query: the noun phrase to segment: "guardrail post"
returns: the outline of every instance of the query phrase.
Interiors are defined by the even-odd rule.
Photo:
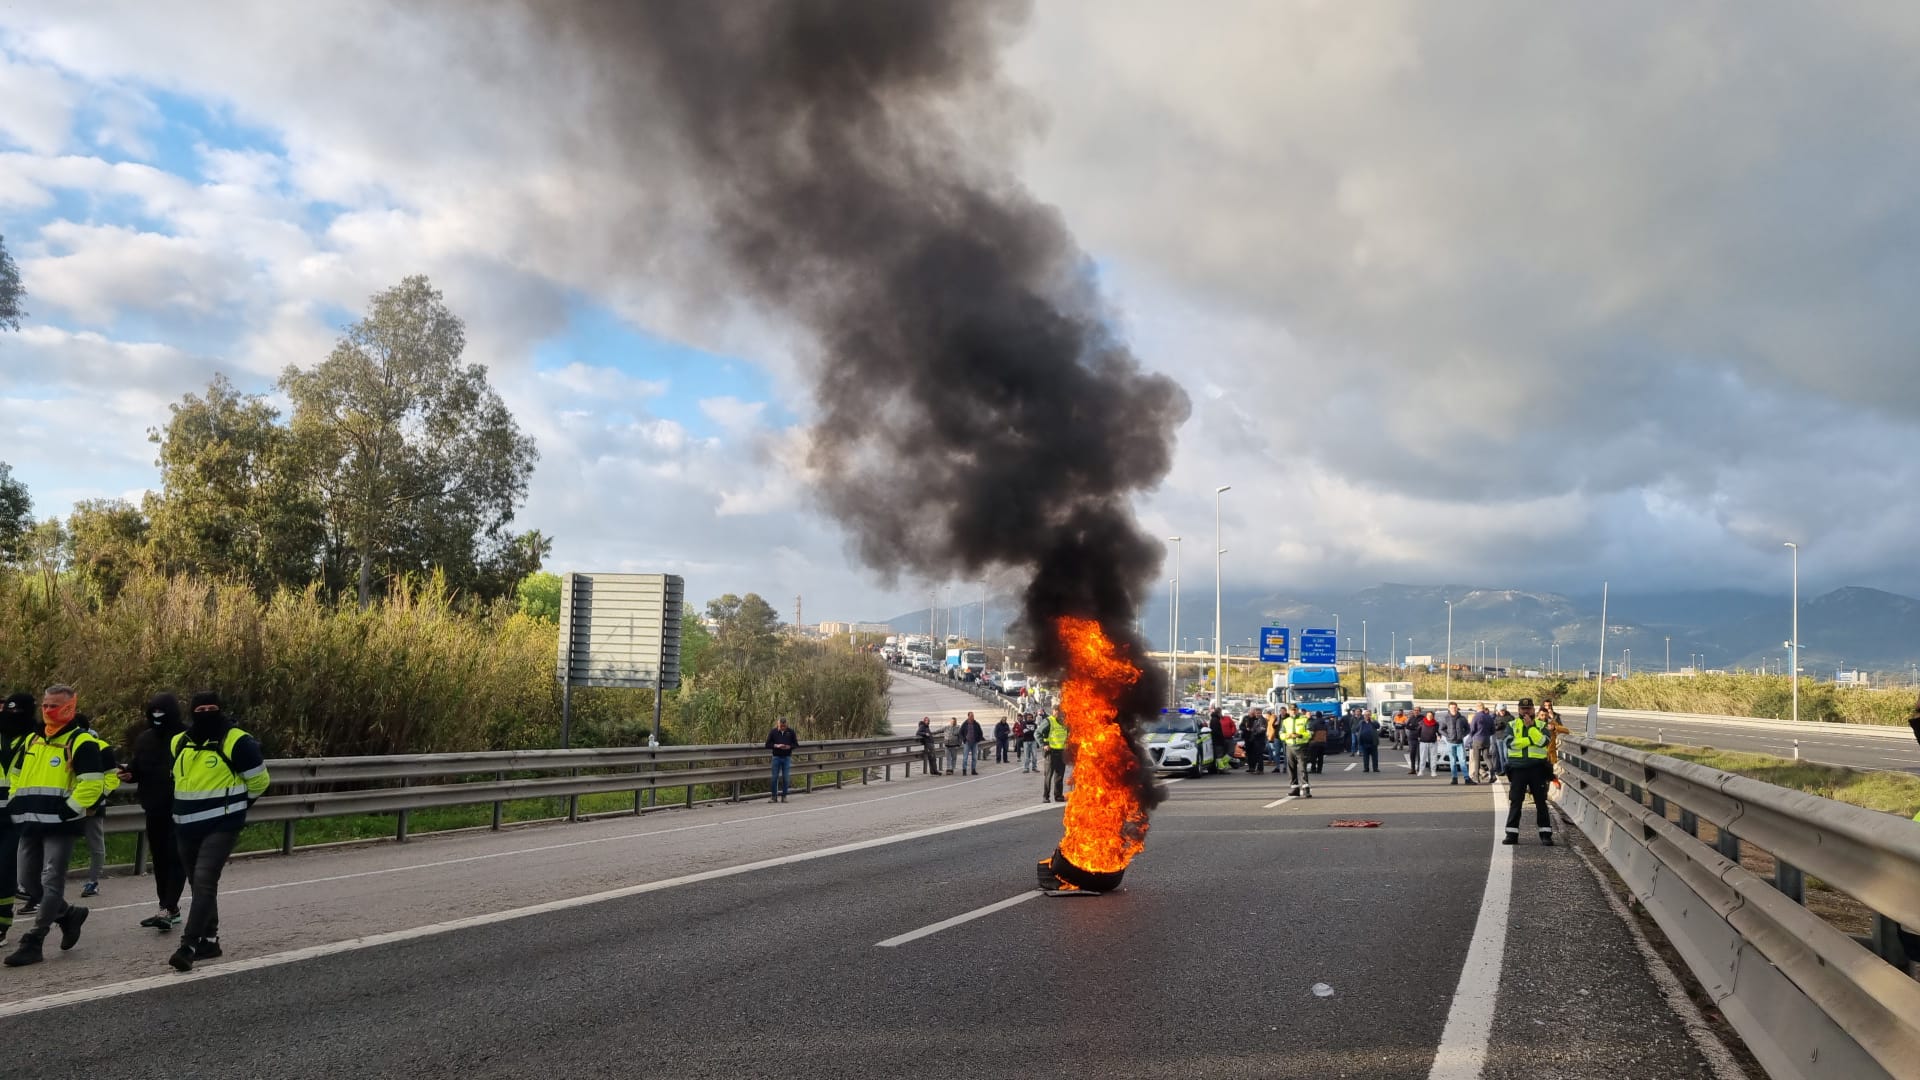
[[[689,781],[685,787],[686,798],[685,805],[688,810],[693,809],[695,804],[695,784]]]
[[[1805,905],[1805,875],[1800,869],[1775,856],[1774,886],[1782,893],[1799,904]]]
[[[491,825],[491,831],[498,831],[502,828],[503,812],[503,802],[496,801],[492,804]],[[504,782],[505,776],[504,771],[496,772],[496,782]]]
[[[844,771],[838,767],[839,763],[844,761],[846,756],[845,751],[836,751],[833,758],[836,764],[835,777],[835,790],[843,790]]]
[[[410,811],[402,809],[397,814],[396,841],[405,842],[408,838],[410,819]],[[402,778],[399,784],[401,788],[409,787],[409,782],[406,778]]]
[[[144,830],[135,833],[135,848],[133,860],[133,876],[139,876],[143,874],[145,868],[147,836]]]
[[[579,819],[579,797],[575,795],[568,797],[568,802],[567,821],[576,823]],[[577,769],[575,773],[577,776]]]
[[[1699,834],[1698,821],[1697,816],[1693,811],[1683,808],[1679,812],[1678,826],[1686,833],[1697,838]]]
[[[730,801],[736,803],[740,801],[740,796],[741,786],[740,781],[736,780],[731,783],[731,796]]]
[[[1656,794],[1651,797],[1650,802],[1650,807],[1652,814],[1665,820],[1667,813],[1667,806],[1666,799],[1662,796]]]
[[[811,795],[813,788],[813,782],[815,774],[813,771],[808,771],[805,776],[805,783],[804,792]]]
[[[1638,783],[1627,783],[1627,792],[1635,803],[1643,803],[1643,794],[1642,789]]]
[[[1873,918],[1871,939],[1867,943],[1871,951],[1905,975],[1913,959],[1909,954],[1902,939],[1899,924],[1883,915],[1876,913]]]
[[[295,832],[297,823],[295,819],[288,819],[283,822],[281,849],[282,855],[292,855],[295,845]]]
[[[1740,838],[1729,829],[1722,827],[1718,829],[1715,848],[1722,856],[1735,863],[1740,862]]]

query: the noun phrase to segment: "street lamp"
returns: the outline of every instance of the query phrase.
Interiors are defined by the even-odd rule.
[[[1171,586],[1171,608],[1170,649],[1173,653],[1171,668],[1171,677],[1173,688],[1169,693],[1175,705],[1178,701],[1179,619],[1182,537],[1174,536],[1168,539],[1174,546],[1176,570]]]
[[[1454,603],[1450,600],[1446,600],[1448,616],[1447,620],[1446,667],[1445,696],[1451,701],[1451,688],[1452,658],[1453,609]]]
[[[1666,646],[1665,661],[1666,674],[1671,675],[1671,638],[1669,634],[1665,639]]]
[[[1792,602],[1791,639],[1788,643],[1790,651],[1790,669],[1792,708],[1792,719],[1797,722],[1798,718],[1798,675],[1800,668],[1798,657],[1799,644],[1797,623],[1798,619],[1797,580],[1798,546],[1796,542],[1785,542],[1783,545],[1793,550],[1792,563]]]
[[[1217,709],[1221,701],[1223,681],[1223,665],[1220,653],[1222,611],[1221,602],[1222,558],[1226,551],[1222,546],[1221,519],[1221,496],[1231,489],[1229,484],[1216,487],[1216,614],[1214,632],[1216,666],[1215,671],[1215,687],[1213,707]]]
[[[1177,578],[1169,579],[1170,612],[1169,647],[1169,706],[1177,706],[1178,681],[1177,668],[1179,643],[1176,635],[1177,617],[1173,610],[1177,594]]]

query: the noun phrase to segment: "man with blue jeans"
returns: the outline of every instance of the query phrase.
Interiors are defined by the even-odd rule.
[[[1451,773],[1450,784],[1459,784],[1463,778],[1468,785],[1475,782],[1467,771],[1467,744],[1471,729],[1467,717],[1461,713],[1457,704],[1450,702],[1447,715],[1441,722],[1441,739],[1446,743]]]
[[[778,718],[764,745],[771,753],[771,802],[787,802],[790,781],[791,754],[799,745],[797,733],[787,726],[786,718]]]
[[[961,735],[963,747],[962,772],[977,775],[979,748],[985,737],[984,730],[972,712],[968,712],[966,721],[961,725]]]

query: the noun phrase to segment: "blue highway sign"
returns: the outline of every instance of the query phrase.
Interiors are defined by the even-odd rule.
[[[1299,662],[1314,664],[1332,664],[1337,662],[1337,638],[1331,630],[1323,629],[1307,629],[1302,631],[1299,641]]]
[[[1260,661],[1267,663],[1285,663],[1290,661],[1290,630],[1285,627],[1262,627],[1260,639]]]

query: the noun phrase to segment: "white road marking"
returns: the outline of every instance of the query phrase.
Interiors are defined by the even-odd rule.
[[[1005,778],[1013,773],[997,773],[955,783],[872,798],[833,803],[817,807],[705,823],[534,846],[460,857],[271,884],[220,890],[221,897],[306,886],[413,871],[632,840],[639,840],[685,832],[751,824],[755,825],[785,817],[812,814],[946,791],[973,783]],[[133,904],[93,907],[96,912],[155,907],[151,901]]]
[[[1356,763],[1350,763],[1344,767],[1343,771],[1350,771],[1357,767],[1359,763],[1355,762]]]
[[[1485,1064],[1500,981],[1512,887],[1512,848],[1500,843],[1505,824],[1497,788],[1489,788],[1495,818],[1494,840],[1486,884],[1468,952],[1428,1078],[1432,1080],[1478,1080]]]
[[[1289,795],[1264,805],[1262,809],[1270,809],[1295,800],[1299,796]]]
[[[150,976],[0,1004],[0,1019],[88,1002],[382,946],[622,899],[685,885],[715,880],[934,836],[1060,808],[1058,804],[1042,803],[969,821],[923,829],[630,886],[493,913],[222,963],[181,973]]]
[[[1616,893],[1611,883],[1595,863],[1580,847],[1569,844],[1591,873],[1610,906],[1626,927],[1637,950],[1641,955],[1665,1001],[1686,1028],[1717,1080],[1748,1080],[1745,1072],[1706,1021],[1687,993],[1679,979],[1649,942],[1644,932]]]
[[[887,948],[896,947],[1016,905],[1044,894],[1036,888],[1004,900],[964,913],[876,943],[876,947]]]

